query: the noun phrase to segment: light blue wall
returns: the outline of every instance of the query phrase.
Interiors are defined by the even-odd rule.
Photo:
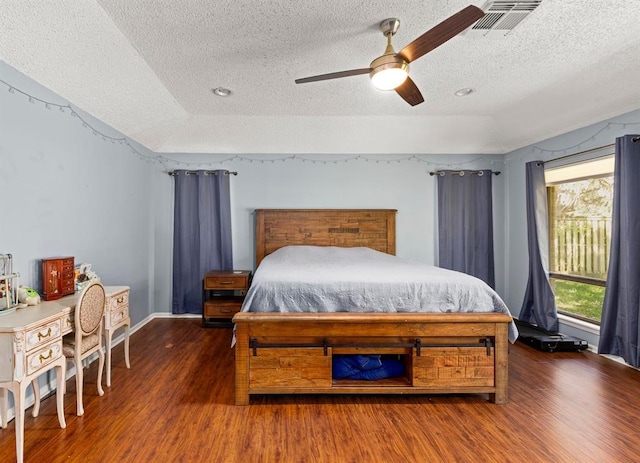
[[[247,155],[225,162],[233,156],[183,155],[162,155],[167,159],[179,159],[182,164],[166,162],[174,168],[205,169],[223,168],[239,173],[231,178],[231,193],[234,263],[236,268],[254,269],[255,256],[253,210],[263,208],[380,208],[397,209],[397,255],[431,264],[437,262],[436,241],[436,178],[428,174],[439,167],[502,169],[502,156],[421,156],[419,162],[403,155],[354,157],[333,155],[300,156],[295,158],[274,155],[269,157]],[[158,180],[162,185],[158,189],[167,207],[164,214],[156,216],[156,231],[166,237],[170,236],[172,201],[172,179],[167,176]],[[503,194],[504,176],[494,176],[495,223],[503,224]],[[497,281],[503,281],[504,252],[500,246],[496,248]],[[157,286],[170,285],[170,274],[158,275]],[[498,243],[504,242],[504,229],[501,225],[496,227],[495,238]],[[155,266],[158,272],[170,269],[170,264]],[[284,161],[271,162],[267,159],[284,159]],[[499,292],[504,288],[498,285]]]
[[[94,135],[93,129],[120,139],[122,135],[78,109],[78,114],[89,124],[85,128],[81,119],[52,106],[48,109],[42,101],[32,100],[19,91],[48,102],[64,105],[69,103],[0,61],[0,88],[0,253],[11,253],[14,258],[14,271],[20,271],[20,283],[40,289],[40,258],[67,255],[74,256],[76,263],[90,263],[105,285],[127,285],[131,287],[130,307],[133,324],[145,319],[155,308],[151,297],[154,280],[154,247],[153,218],[155,198],[153,194],[153,175],[160,175],[126,145],[105,141],[99,133]],[[153,155],[138,145],[137,150],[143,155]],[[8,84],[16,89],[10,93]]]
[[[523,300],[528,274],[528,259],[526,221],[525,180],[525,163],[534,160],[549,161],[573,154],[615,143],[616,137],[631,133],[640,133],[640,109],[632,112],[522,148],[507,154],[505,160],[506,181],[504,202],[505,218],[506,254],[505,291],[502,295],[514,316],[518,316]],[[577,330],[561,322],[561,331],[566,334],[575,335],[587,340],[594,346],[598,344],[598,336]],[[570,163],[572,158],[556,161],[562,163]]]

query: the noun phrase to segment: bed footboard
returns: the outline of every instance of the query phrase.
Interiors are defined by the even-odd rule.
[[[494,313],[481,314],[353,313],[241,313],[233,317],[236,328],[235,363],[236,405],[247,405],[252,394],[348,393],[353,394],[437,394],[443,393],[488,394],[490,400],[498,404],[508,403],[508,325],[512,320],[509,315]],[[355,354],[392,354],[405,364],[405,372],[402,376],[374,381],[337,380],[332,378],[332,360],[334,355]]]

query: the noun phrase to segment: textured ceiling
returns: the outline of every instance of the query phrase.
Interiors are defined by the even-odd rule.
[[[384,18],[398,17],[402,24],[393,41],[397,51],[435,25],[471,3],[482,8],[484,1],[454,0],[357,0],[216,0],[3,0],[0,10],[0,59],[139,143],[156,152],[215,153],[442,153],[503,153],[640,107],[640,0],[543,0],[540,6],[508,35],[458,36],[411,64],[411,73],[426,102],[411,108],[396,93],[375,90],[365,75],[296,86],[295,78],[368,66],[384,50],[385,40],[377,26]],[[212,87],[228,87],[234,93],[225,99],[212,95]],[[471,86],[476,92],[466,97],[455,97],[455,90]]]

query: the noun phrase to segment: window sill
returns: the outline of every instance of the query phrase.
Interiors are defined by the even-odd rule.
[[[600,326],[562,314],[558,314],[558,318],[561,323],[567,326],[598,336],[600,335]],[[607,354],[599,354],[600,355],[608,359],[624,365],[635,370],[640,371],[640,368],[633,367],[627,363],[619,356]],[[597,347],[590,344],[588,350],[594,353],[598,354],[598,351]]]
[[[595,324],[591,323],[562,314],[558,314],[558,318],[561,323],[576,329],[584,331],[591,334],[599,336],[600,334],[600,326]]]

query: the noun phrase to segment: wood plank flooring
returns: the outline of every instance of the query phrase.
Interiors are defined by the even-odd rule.
[[[111,387],[99,398],[95,386],[97,361],[85,370],[84,417],[76,417],[74,378],[68,380],[65,401],[66,429],[59,429],[53,395],[43,400],[39,418],[32,418],[28,410],[25,427],[25,462],[329,462],[333,463],[352,462],[640,462],[640,372],[588,352],[545,354],[518,343],[510,348],[510,404],[494,405],[484,396],[435,395],[429,396],[362,396],[332,395],[252,397],[249,407],[234,406],[233,351],[230,347],[231,330],[200,327],[200,319],[155,319],[131,336],[131,370],[125,369],[122,343],[114,349]],[[0,432],[0,462],[15,462],[14,422]]]

